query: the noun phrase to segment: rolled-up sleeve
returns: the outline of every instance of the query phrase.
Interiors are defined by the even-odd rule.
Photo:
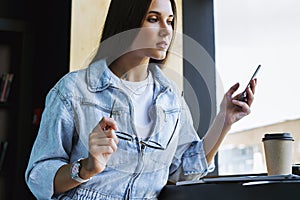
[[[72,138],[75,128],[70,111],[66,102],[55,88],[48,93],[46,100],[46,105],[42,117],[39,131],[32,148],[30,157],[27,168],[25,172],[25,179],[28,186],[31,191],[37,199],[52,199],[54,192],[54,178],[57,171],[61,166],[69,162],[69,157],[72,146]]]
[[[183,105],[181,119],[178,146],[174,158],[170,167],[169,181],[174,182],[189,180],[195,180],[200,178],[206,175],[211,172],[215,169],[214,160],[208,164],[206,158],[206,154],[203,147],[203,140],[199,138],[199,137],[193,126],[193,122],[192,119],[191,114],[186,103],[183,100]]]

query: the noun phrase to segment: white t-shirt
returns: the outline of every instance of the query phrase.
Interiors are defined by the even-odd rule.
[[[154,83],[152,73],[149,71],[148,77],[145,80],[137,82],[133,82],[120,79],[112,72],[110,71],[112,75],[117,81],[119,83],[119,87],[125,91],[130,97],[133,103],[134,109],[134,122],[137,133],[137,136],[142,139],[149,137],[151,129],[152,129],[153,121],[154,120],[150,118],[149,110],[152,104],[153,98]]]

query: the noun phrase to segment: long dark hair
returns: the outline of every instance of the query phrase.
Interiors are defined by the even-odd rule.
[[[97,52],[93,60],[96,60],[104,58],[108,58],[112,61],[120,56],[127,51],[135,38],[142,23],[153,0],[111,0],[106,19],[103,29],[99,47]],[[170,0],[172,8],[174,15],[174,19],[172,23],[172,26],[174,33],[176,28],[176,20],[177,16],[175,0]],[[168,54],[165,59],[159,60],[151,59],[150,62],[159,63],[163,63],[167,60]]]

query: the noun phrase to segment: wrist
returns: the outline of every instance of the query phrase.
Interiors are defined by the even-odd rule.
[[[217,115],[215,119],[216,122],[222,126],[222,132],[226,131],[224,132],[226,132],[230,130],[233,123],[231,123],[226,114],[226,112],[222,112],[220,111]]]
[[[88,181],[93,177],[91,176],[87,177],[87,176],[86,172],[85,174],[81,163],[82,159],[80,159],[76,161],[71,164],[70,171],[70,175],[72,179],[80,183],[84,183]]]
[[[86,166],[88,166],[88,162],[86,158],[85,159],[81,159],[80,161],[81,167],[81,169],[79,173],[79,176],[84,179],[89,179],[95,175],[95,173]]]

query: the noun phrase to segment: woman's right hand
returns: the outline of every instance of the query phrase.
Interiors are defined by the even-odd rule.
[[[114,132],[117,128],[116,122],[111,118],[103,117],[97,125],[89,135],[89,157],[81,161],[82,163],[82,168],[84,168],[85,172],[81,173],[84,177],[81,178],[89,178],[101,172],[105,169],[107,163],[110,157],[117,149],[118,139]]]

